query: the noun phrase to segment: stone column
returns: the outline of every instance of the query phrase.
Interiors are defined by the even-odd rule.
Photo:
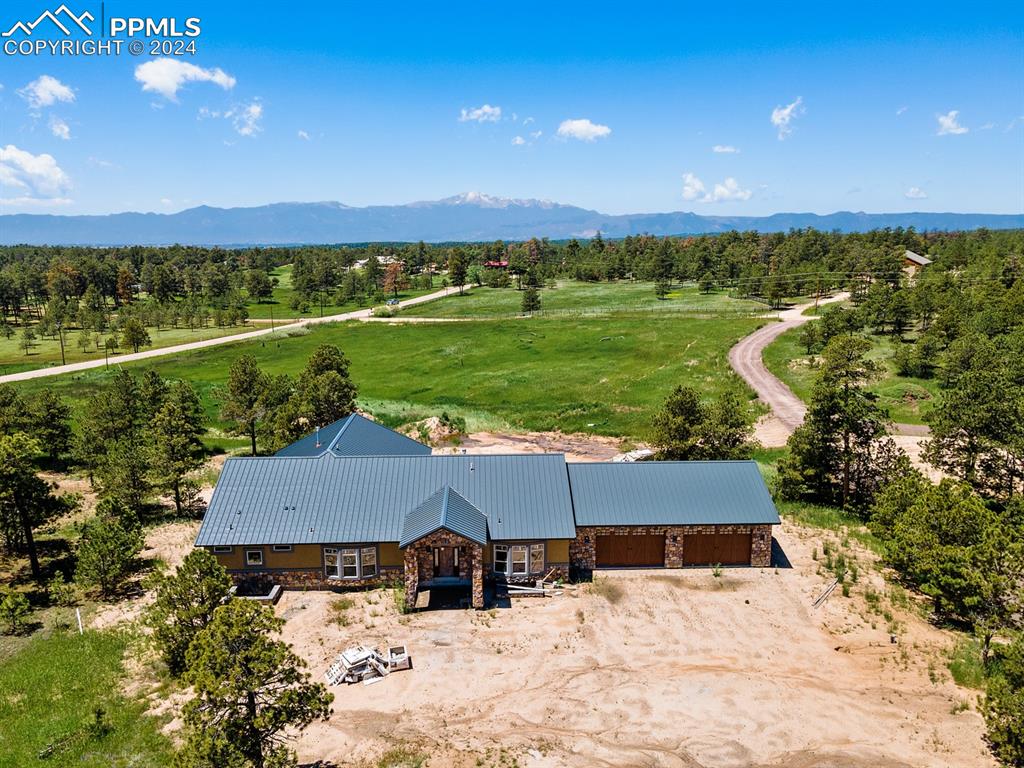
[[[482,609],[484,606],[483,583],[483,554],[482,547],[475,543],[470,550],[471,567],[472,601],[472,606],[477,609]]]
[[[751,527],[752,540],[751,549],[751,566],[758,567],[769,567],[771,564],[772,525],[756,525]]]
[[[405,599],[407,608],[410,609],[414,607],[416,603],[419,579],[419,566],[417,554],[415,546],[408,546],[404,553],[404,569]]]

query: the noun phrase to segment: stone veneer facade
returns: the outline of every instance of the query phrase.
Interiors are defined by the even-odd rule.
[[[735,533],[751,533],[751,567],[769,567],[771,562],[771,525],[760,525],[696,525],[674,526],[600,526],[578,527],[576,537],[570,544],[570,559],[573,569],[581,574],[589,573],[596,568],[596,536],[601,535],[617,535],[644,534],[665,535],[665,568],[683,568],[683,548],[686,534]]]
[[[471,603],[474,608],[484,608],[483,581],[483,549],[480,544],[443,529],[427,535],[405,547],[404,574],[407,605],[414,605],[420,584],[431,581],[433,577],[433,547],[459,547],[460,576],[463,568],[469,571],[471,583]]]
[[[236,584],[249,583],[279,585],[291,589],[339,589],[377,586],[402,581],[402,567],[390,567],[380,567],[376,575],[357,579],[328,578],[323,568],[256,569],[234,570],[228,572]]]

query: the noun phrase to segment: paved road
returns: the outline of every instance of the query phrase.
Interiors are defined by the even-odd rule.
[[[807,410],[806,405],[790,388],[767,369],[761,356],[765,348],[783,333],[816,318],[812,315],[803,315],[804,310],[814,305],[810,302],[779,312],[780,322],[764,326],[739,341],[729,352],[728,358],[731,366],[755,391],[760,399],[768,405],[779,422],[791,433],[802,424]],[[893,434],[922,437],[926,437],[930,434],[928,426],[896,423],[891,426]],[[841,293],[818,302],[822,304],[846,300],[849,293]]]
[[[119,364],[168,355],[258,338],[275,332],[268,327],[239,334],[192,342],[121,355],[114,360],[115,364]],[[95,359],[58,366],[47,367],[0,376],[0,383],[14,382],[58,375],[105,366],[105,359]],[[298,327],[330,322],[364,319],[372,317],[370,308],[329,316],[302,319],[281,325],[281,329],[292,329]],[[458,291],[457,287],[450,287],[435,292],[400,302],[399,307],[408,307],[434,300]]]

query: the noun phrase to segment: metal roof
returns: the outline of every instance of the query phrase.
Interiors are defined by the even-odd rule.
[[[264,457],[227,459],[217,484],[196,541],[196,546],[261,544],[354,543],[400,540],[405,516],[439,488],[450,486],[486,516],[491,539],[573,538],[575,534],[572,503],[562,454],[513,455],[403,456],[369,456],[343,457],[328,453],[315,458]]]
[[[581,526],[736,524],[778,524],[780,519],[756,463],[752,461],[692,461],[688,462],[574,463],[567,464],[572,493],[576,524]]]
[[[277,452],[277,457],[312,457],[319,456],[329,451],[339,456],[406,455],[426,455],[431,453],[430,447],[367,419],[356,412],[302,438]]]
[[[488,528],[486,516],[470,502],[449,486],[444,486],[406,515],[403,521],[399,546],[403,548],[436,531],[443,529],[485,546],[488,539]]]
[[[931,264],[932,260],[924,256],[918,254],[910,250],[905,250],[904,258],[918,265],[923,266]]]

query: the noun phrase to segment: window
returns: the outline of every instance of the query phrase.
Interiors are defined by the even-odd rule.
[[[341,574],[343,578],[358,578],[358,562],[356,549],[341,549]]]
[[[230,546],[213,546],[213,554],[230,554],[234,548]]]
[[[272,545],[272,552],[291,552],[293,548],[292,545]]]
[[[538,573],[543,573],[545,560],[544,544],[534,544],[530,546],[530,572],[535,574]]]
[[[245,556],[247,566],[263,566],[263,552],[260,548],[256,550],[246,550]]]
[[[493,560],[493,572],[507,575],[508,567],[508,547],[505,545],[494,545]]]
[[[324,547],[324,561],[325,571],[328,578],[356,579],[377,575],[376,546],[359,548],[344,548]]]
[[[521,575],[527,573],[527,553],[529,548],[524,545],[516,545],[511,548],[511,575]]]
[[[543,542],[518,545],[494,545],[492,569],[495,573],[510,576],[521,576],[533,573],[543,573],[545,562],[545,551]]]
[[[376,575],[377,570],[376,559],[376,549],[373,547],[361,548],[361,573],[364,578],[370,576]]]

